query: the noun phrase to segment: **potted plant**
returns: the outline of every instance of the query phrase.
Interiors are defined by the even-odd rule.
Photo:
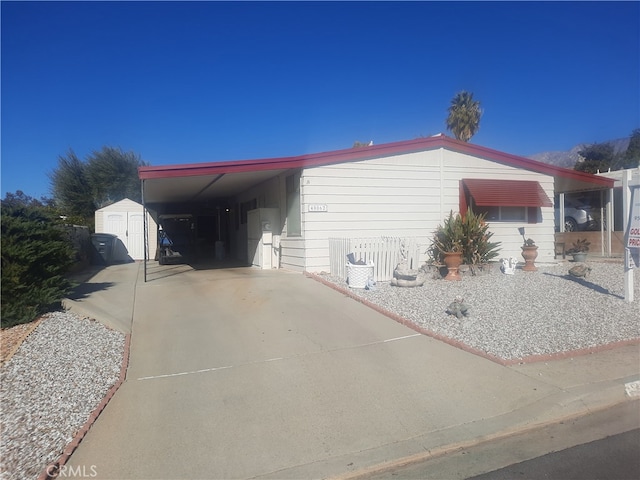
[[[535,260],[538,255],[538,246],[536,246],[534,241],[530,238],[525,240],[523,246],[521,247],[522,251],[522,255],[525,261],[525,264],[522,271],[537,271],[537,267],[535,265]]]
[[[434,233],[429,252],[432,258],[436,261],[447,266],[448,272],[444,280],[462,280],[459,272],[459,268],[462,262],[464,234],[463,222],[460,214],[454,215],[452,210],[449,215]]]
[[[587,252],[589,251],[589,247],[590,243],[586,238],[582,240],[579,239],[572,243],[572,247],[565,253],[572,255],[575,262],[582,262],[586,261]]]

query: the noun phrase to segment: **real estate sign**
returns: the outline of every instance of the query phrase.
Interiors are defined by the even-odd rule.
[[[631,206],[629,214],[629,219],[626,234],[626,248],[630,249],[631,257],[636,267],[640,267],[640,186],[633,186],[631,190]]]

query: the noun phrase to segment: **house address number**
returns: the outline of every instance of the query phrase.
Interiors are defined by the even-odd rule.
[[[308,209],[309,212],[328,212],[328,206],[325,204],[309,204]]]

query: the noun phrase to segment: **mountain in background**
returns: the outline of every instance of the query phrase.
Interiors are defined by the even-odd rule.
[[[578,152],[582,150],[587,146],[593,143],[583,143],[575,146],[570,151],[553,151],[540,153],[529,156],[528,158],[545,163],[566,168],[573,169],[577,160],[580,158]],[[596,143],[609,143],[613,145],[615,154],[626,152],[631,138],[629,137]]]

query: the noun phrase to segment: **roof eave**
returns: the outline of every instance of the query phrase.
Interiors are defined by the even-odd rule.
[[[602,187],[613,188],[615,180],[556,166],[461,141],[440,134],[435,136],[391,143],[288,157],[216,162],[139,167],[140,180],[231,173],[239,173],[255,171],[308,168],[326,165],[364,160],[389,155],[395,155],[439,148],[445,148],[474,156],[478,156],[509,165],[553,176],[557,176],[590,183]]]

